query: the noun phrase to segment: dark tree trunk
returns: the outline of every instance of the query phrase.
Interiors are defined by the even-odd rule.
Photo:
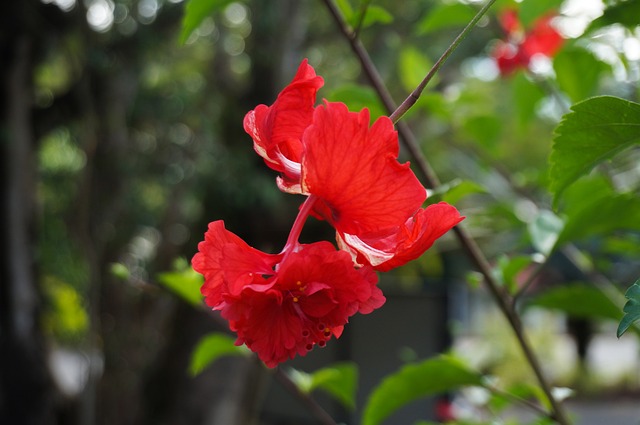
[[[10,2],[5,5],[0,24],[3,32],[0,36],[0,82],[0,98],[2,102],[0,113],[0,155],[2,178],[0,192],[0,240],[1,246],[0,267],[0,424],[54,424],[53,391],[47,368],[47,360],[39,321],[40,298],[35,272],[34,245],[35,145],[32,130],[32,65],[36,43],[28,21],[40,2],[25,0],[18,2]]]

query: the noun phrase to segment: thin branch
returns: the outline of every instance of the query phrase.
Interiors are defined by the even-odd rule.
[[[484,277],[486,285],[513,329],[519,344],[542,389],[549,400],[552,410],[551,417],[559,423],[565,425],[570,423],[562,406],[553,396],[551,388],[542,370],[540,363],[524,333],[522,324],[518,315],[511,305],[509,296],[495,279],[491,271],[491,266],[479,247],[462,225],[457,225],[453,230],[461,245],[475,266]],[[361,62],[362,67],[370,82],[380,97],[385,107],[390,114],[397,109],[393,100],[377,70],[361,42],[353,36],[342,16],[331,0],[323,1],[342,33],[349,42],[353,51]],[[424,177],[427,186],[434,188],[440,185],[438,178],[419,148],[409,127],[402,122],[397,122],[397,128],[402,140],[414,159],[417,167]],[[481,9],[474,19],[475,23],[481,18],[488,8],[487,6]],[[496,0],[490,0],[486,3],[490,6]]]
[[[414,90],[390,116],[390,118],[394,123],[398,122],[403,115],[417,102],[427,84],[431,81],[444,63],[463,40],[490,8],[494,4],[496,0],[488,0],[485,4],[476,14],[473,18],[454,40],[451,44],[434,64],[420,84]]]
[[[549,415],[547,411],[539,405],[522,397],[516,395],[500,389],[491,385],[485,384],[484,388],[502,397],[507,398],[524,406],[525,406],[543,416],[548,417]]]
[[[364,23],[364,20],[366,15],[368,11],[369,3],[370,5],[371,0],[366,0],[361,2],[358,19],[358,21],[353,31],[353,37],[357,39]]]
[[[512,307],[515,308],[517,304],[520,299],[528,290],[542,271],[547,265],[551,255],[546,255],[543,262],[538,262],[535,268],[529,275],[518,291],[513,295],[512,302]]]

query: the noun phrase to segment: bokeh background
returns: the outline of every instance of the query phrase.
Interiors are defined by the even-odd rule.
[[[243,359],[222,359],[195,378],[187,372],[193,347],[206,333],[225,328],[211,314],[176,295],[175,287],[198,278],[189,272],[189,262],[210,221],[224,219],[226,227],[262,251],[279,252],[302,199],[277,191],[274,174],[253,151],[251,139],[242,130],[243,115],[260,103],[271,104],[305,57],[326,80],[318,97],[347,103],[353,111],[368,106],[374,117],[386,114],[322,2],[293,0],[220,1],[215,10],[184,42],[180,42],[185,2],[178,0],[13,0],[5,2],[0,20],[2,180],[0,292],[0,424],[259,424],[316,423],[257,363]],[[430,200],[450,200],[462,210],[468,226],[494,264],[505,261],[504,254],[535,255],[531,225],[552,208],[545,182],[553,129],[570,104],[596,94],[611,94],[637,100],[640,45],[638,27],[614,26],[593,34],[584,31],[607,5],[599,1],[529,2],[524,25],[550,10],[561,14],[559,25],[568,41],[553,62],[541,57],[532,71],[502,76],[491,57],[492,47],[506,36],[497,19],[498,12],[521,3],[501,1],[456,51],[406,119],[418,136],[419,145],[449,189],[432,190]],[[290,365],[310,370],[337,360],[354,360],[361,366],[359,404],[364,402],[370,388],[405,362],[453,349],[480,369],[498,375],[505,382],[521,382],[531,378],[507,328],[472,273],[456,241],[449,234],[421,259],[381,278],[390,303],[378,313],[356,318],[341,342]],[[638,339],[632,335],[617,341],[614,321],[572,319],[548,309],[531,308],[525,316],[550,376],[559,385],[577,388],[581,397],[626,400],[638,394]],[[476,1],[379,1],[378,17],[360,35],[397,102],[405,98],[478,8]],[[532,287],[531,294],[568,282],[589,281],[593,266],[622,289],[638,277],[638,233],[583,240],[576,250],[589,267],[562,254],[553,259]],[[638,150],[613,161],[608,171],[618,187],[638,194]],[[436,400],[413,406],[414,416],[405,420],[436,419]],[[303,237],[334,239],[329,226],[310,220]],[[321,399],[337,419],[355,423],[358,414]],[[479,416],[472,393],[463,407]]]

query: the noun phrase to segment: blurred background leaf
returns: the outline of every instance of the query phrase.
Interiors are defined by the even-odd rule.
[[[193,376],[200,374],[206,368],[214,362],[219,359],[226,356],[248,356],[252,354],[244,345],[240,346],[235,345],[235,338],[225,334],[219,333],[212,333],[203,337],[197,344],[192,353],[189,369],[190,374]]]
[[[377,425],[394,412],[414,400],[443,392],[458,389],[464,386],[480,386],[482,382],[482,376],[468,368],[459,360],[449,356],[444,355],[426,360],[420,363],[408,364],[395,373],[388,376],[377,386],[369,396],[363,415],[363,425]]]

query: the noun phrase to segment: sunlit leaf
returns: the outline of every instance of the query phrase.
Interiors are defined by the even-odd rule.
[[[560,285],[545,291],[532,299],[528,305],[536,306],[561,311],[571,316],[579,318],[599,318],[619,320],[621,316],[620,308],[600,289],[596,286],[590,284],[578,283],[571,283],[573,284]]]
[[[478,373],[471,370],[459,360],[446,355],[442,355],[422,362],[404,366],[397,372],[386,377],[372,392],[364,409],[362,425],[377,425],[394,412],[414,400],[435,394],[456,389],[465,386],[479,386],[482,382],[482,376]]]
[[[352,21],[354,14],[354,12],[349,0],[336,0],[335,3],[338,9],[341,13],[346,22],[350,22]]]
[[[182,28],[180,36],[180,43],[185,43],[189,37],[200,25],[205,19],[234,1],[232,0],[189,0],[185,6],[185,10],[182,22]]]
[[[157,277],[159,283],[189,303],[195,305],[201,305],[203,298],[201,294],[200,289],[203,283],[203,277],[198,273],[189,267],[188,267],[183,270],[160,273]]]
[[[640,319],[640,279],[628,288],[624,296],[628,299],[623,309],[624,315],[620,321],[617,331],[617,337],[620,338],[628,329],[631,325]]]
[[[606,8],[603,15],[593,21],[587,30],[589,31],[615,24],[620,24],[632,30],[640,24],[640,0],[627,0],[618,2]]]
[[[121,280],[127,280],[129,279],[131,275],[130,271],[127,267],[127,266],[121,263],[114,263],[110,265],[110,273],[117,278]]]
[[[455,27],[463,27],[471,21],[476,13],[476,11],[471,5],[456,2],[448,4],[440,4],[430,11],[417,25],[417,33],[420,35],[446,28]]]
[[[75,290],[72,286],[65,282],[51,276],[46,276],[43,285],[44,293],[48,302],[47,307],[43,315],[43,320],[46,328],[59,338],[64,339],[81,337],[87,331],[89,324],[89,317],[85,308],[82,295]]]
[[[398,61],[400,80],[406,91],[413,91],[422,81],[432,66],[432,62],[419,50],[412,46],[407,46],[402,49],[400,53],[400,57]],[[430,83],[434,84],[436,83],[435,79]]]
[[[251,352],[244,346],[239,346],[235,345],[235,339],[228,335],[220,333],[211,333],[202,338],[198,343],[192,353],[189,367],[189,371],[192,376],[198,375],[207,367],[215,361],[224,356],[247,356]]]
[[[355,407],[355,399],[357,387],[358,373],[357,366],[351,362],[339,362],[318,370],[312,373],[307,373],[293,369],[289,373],[290,377],[302,392],[309,393],[317,389],[321,390],[328,394],[347,408],[353,410]]]
[[[550,188],[556,204],[562,192],[571,184],[580,177],[590,172],[594,167],[630,146],[640,143],[640,105],[620,98],[609,96],[593,97],[572,106],[572,112],[566,115],[556,130],[556,134],[550,158]]]
[[[553,65],[556,75],[556,80],[561,90],[567,94],[573,102],[577,102],[595,94],[600,77],[605,71],[610,70],[610,66],[599,60],[590,52],[584,49],[574,48],[568,48],[562,50],[554,59]]]
[[[546,256],[548,256],[556,245],[558,238],[564,227],[564,223],[562,219],[549,210],[541,210],[537,217],[528,224],[528,231],[533,245],[537,250],[539,252]]]

